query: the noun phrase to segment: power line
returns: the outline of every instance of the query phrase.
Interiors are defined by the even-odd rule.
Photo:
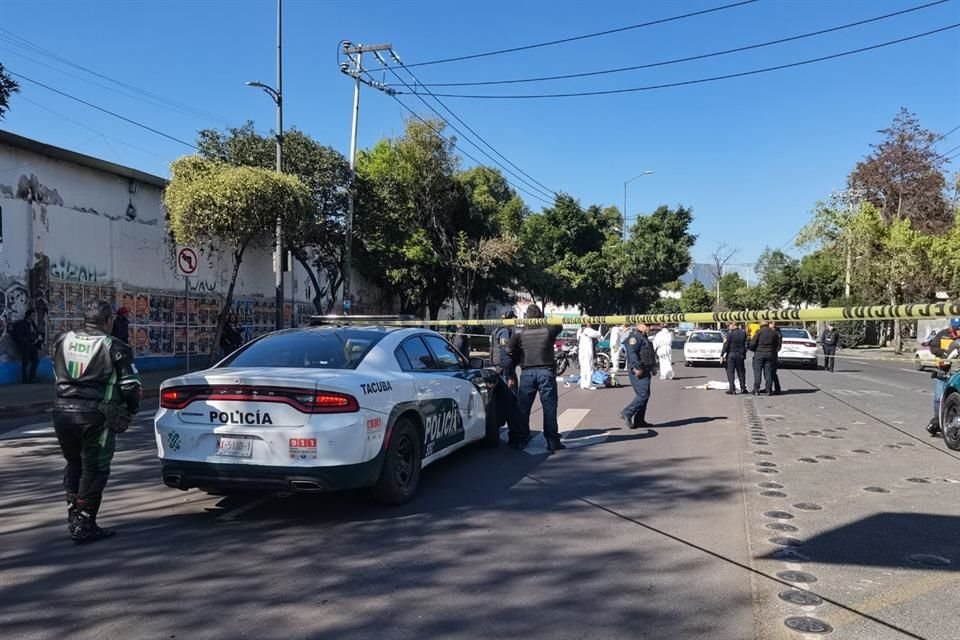
[[[449,142],[451,141],[439,131],[427,120],[422,117],[395,95],[391,94],[387,94],[395,100],[408,112],[421,122],[427,126],[437,135]],[[508,179],[504,178],[507,183],[513,188],[526,194],[549,205],[553,205],[554,202],[546,199],[519,186],[510,182]],[[480,166],[486,166],[484,163],[461,148],[459,152],[475,162]]]
[[[488,142],[442,101],[434,96],[430,89],[425,89],[430,96],[448,113],[495,154],[512,167],[528,178],[534,185],[513,173],[515,177],[535,190],[540,190],[551,197],[555,197],[558,193],[533,177],[510,160]],[[397,54],[391,50],[392,56],[397,63],[406,70],[416,83],[422,84],[413,72],[405,68],[403,63]],[[393,67],[386,64],[381,58],[377,56],[382,64],[407,87],[412,88],[396,72]],[[418,96],[432,110],[439,115],[422,97]],[[486,155],[490,157],[485,151],[477,147]],[[454,126],[444,119],[452,127]]]
[[[478,99],[534,99],[579,97],[621,94],[692,85],[755,75],[807,65],[849,56],[910,41],[933,35],[960,27],[960,23],[955,23],[941,28],[869,46],[796,62],[735,73],[677,82],[619,89],[578,92],[535,94],[488,94],[482,95],[437,93],[432,95],[438,97]]]
[[[947,137],[960,129],[960,125],[959,124],[945,133],[937,137],[925,146],[924,149],[927,149],[936,144]]]
[[[555,193],[548,189],[543,189],[522,178],[502,164],[465,134],[447,119],[426,100],[418,93],[414,92],[412,87],[407,83],[391,67],[387,66],[388,70],[402,83],[429,109],[464,140],[469,143],[488,158],[495,164],[524,184],[535,191],[537,191],[549,198],[555,197]]]
[[[760,0],[744,0],[736,3],[647,22],[618,28],[560,39],[498,50],[429,61],[406,65],[410,67],[419,67],[493,56],[551,46],[603,36],[671,22],[693,17],[717,12],[754,3]]]
[[[171,105],[153,98],[128,91],[106,84],[97,82],[82,76],[65,70],[10,49],[6,47],[0,46],[0,50],[8,52],[33,63],[88,84],[150,105],[167,109],[181,114],[204,119],[219,124],[228,124],[226,121],[205,116],[191,109],[186,109]],[[4,37],[0,35],[0,42]]]
[[[219,123],[225,123],[226,119],[197,109],[190,105],[173,100],[121,81],[79,64],[54,52],[35,44],[11,31],[0,27],[0,39],[38,54],[102,79],[176,109],[189,112],[197,116]]]
[[[891,18],[952,1],[953,0],[937,0],[932,2],[892,13],[807,33],[720,51],[651,63],[595,71],[517,79],[486,81],[430,83],[419,83],[424,87],[448,87],[505,85],[599,76],[652,68],[705,59],[777,45],[835,32]]]
[[[50,86],[18,73],[8,70],[9,74],[21,79],[97,110],[112,116],[133,125],[151,132],[199,151],[197,146],[193,144],[139,122],[97,105]]]
[[[938,154],[937,159],[949,159],[946,157],[960,149],[960,145],[958,145],[942,153]]]

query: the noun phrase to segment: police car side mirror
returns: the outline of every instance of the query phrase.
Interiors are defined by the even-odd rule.
[[[471,357],[469,360],[469,369],[483,369],[486,365],[486,360],[482,358],[478,357]]]

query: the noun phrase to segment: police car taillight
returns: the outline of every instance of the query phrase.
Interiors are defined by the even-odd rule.
[[[306,413],[316,414],[333,413],[350,413],[359,411],[359,405],[357,400],[351,395],[332,392],[327,392],[323,391],[312,394],[305,394],[296,397],[297,402],[302,405]]]
[[[160,407],[167,409],[181,409],[185,407],[189,404],[192,394],[184,389],[173,388],[164,390],[160,393]]]

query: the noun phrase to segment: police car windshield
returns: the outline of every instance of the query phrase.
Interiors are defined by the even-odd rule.
[[[723,335],[719,332],[695,332],[690,335],[687,342],[695,343],[699,342],[704,343],[719,343],[723,342]]]
[[[782,329],[781,333],[784,338],[801,339],[810,339],[810,335],[806,330],[798,329]]]
[[[385,336],[384,332],[349,329],[328,330],[285,331],[267,336],[250,344],[227,358],[219,367],[274,367],[340,369],[355,369],[373,346]]]

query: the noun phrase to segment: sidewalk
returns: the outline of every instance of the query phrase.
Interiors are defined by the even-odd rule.
[[[50,411],[54,395],[54,383],[47,381],[30,385],[24,384],[0,385],[0,418],[12,418],[28,416]],[[143,400],[154,399],[158,397],[160,384],[165,380],[186,373],[181,369],[140,372],[143,385]]]

